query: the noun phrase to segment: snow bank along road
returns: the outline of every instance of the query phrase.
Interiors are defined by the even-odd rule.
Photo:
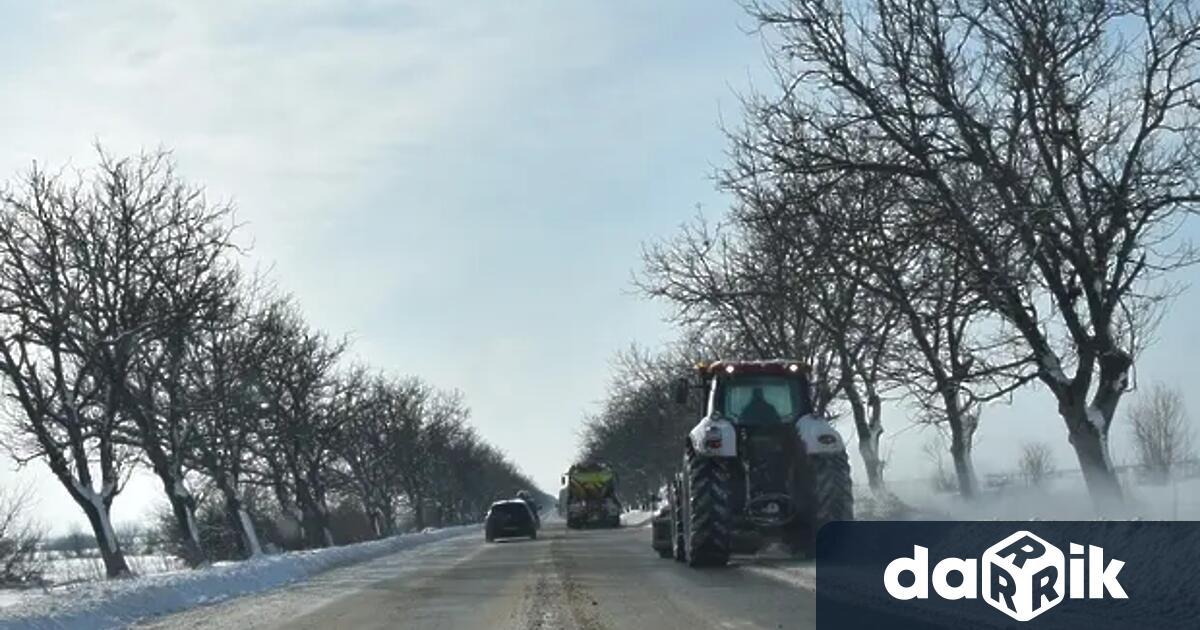
[[[767,629],[814,627],[815,605],[812,592],[788,580],[769,576],[770,571],[791,571],[791,560],[747,560],[725,569],[693,570],[671,560],[660,559],[649,548],[649,531],[641,526],[613,530],[566,530],[560,521],[547,523],[536,541],[523,540],[486,544],[480,534],[450,539],[360,565],[338,569],[284,589],[199,608],[181,614],[150,620],[137,627],[160,630],[306,628],[438,628],[451,629],[500,628],[590,630],[637,628],[678,629],[722,628]]]

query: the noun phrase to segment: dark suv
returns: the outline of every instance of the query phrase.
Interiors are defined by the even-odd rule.
[[[491,542],[498,538],[525,537],[536,540],[537,534],[537,528],[534,515],[525,501],[517,499],[498,501],[492,504],[487,514],[485,524],[485,537],[487,541]]]

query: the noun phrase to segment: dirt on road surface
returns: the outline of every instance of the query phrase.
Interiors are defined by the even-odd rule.
[[[724,569],[694,570],[675,562],[658,558],[649,548],[648,530],[634,527],[615,530],[568,530],[558,523],[548,523],[536,541],[523,540],[486,544],[481,539],[454,539],[359,566],[334,571],[304,583],[262,595],[243,598],[147,622],[137,627],[160,630],[194,630],[212,628],[272,629],[391,628],[436,629],[496,628],[591,630],[654,628],[664,630],[813,628],[816,620],[813,592],[736,565]]]

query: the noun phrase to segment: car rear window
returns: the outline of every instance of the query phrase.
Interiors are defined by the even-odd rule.
[[[528,508],[522,505],[516,504],[497,504],[492,507],[493,513],[501,514],[512,517],[525,518],[529,518]]]

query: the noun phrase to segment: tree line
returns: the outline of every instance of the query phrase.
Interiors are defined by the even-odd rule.
[[[98,165],[86,171],[51,171],[37,165],[0,188],[0,377],[9,421],[3,444],[20,464],[41,460],[87,517],[110,578],[130,573],[119,538],[113,532],[112,504],[135,469],[149,470],[160,482],[183,558],[193,567],[206,563],[213,555],[196,521],[200,496],[215,501],[240,558],[263,553],[256,524],[270,518],[294,525],[305,548],[338,544],[330,527],[332,503],[354,503],[376,538],[397,532],[404,513],[416,528],[477,520],[493,499],[533,485],[502,453],[485,442],[468,423],[469,411],[459,394],[437,390],[418,377],[397,377],[347,361],[347,343],[309,325],[295,301],[244,270],[233,205],[209,200],[202,189],[180,178],[170,154],[163,150],[116,158],[98,149]]]
[[[747,0],[746,7],[764,43],[772,86],[743,96],[741,122],[726,129],[729,155],[716,180],[734,202],[715,222],[699,216],[670,238],[648,244],[637,284],[644,295],[666,302],[683,340],[661,357],[623,356],[607,403],[585,425],[583,450],[619,460],[645,437],[668,425],[663,449],[625,458],[631,470],[671,465],[690,412],[671,411],[664,387],[696,355],[801,358],[812,366],[820,412],[850,416],[867,481],[876,492],[885,491],[883,400],[899,400],[915,409],[917,419],[945,430],[958,491],[969,499],[979,491],[971,454],[985,408],[1022,388],[1039,387],[1052,394],[1058,415],[1093,498],[1101,507],[1121,504],[1122,492],[1110,454],[1109,436],[1121,399],[1134,388],[1133,368],[1177,288],[1170,273],[1197,262],[1197,251],[1178,232],[1200,203],[1200,70],[1200,22],[1193,4],[1182,0],[995,2],[960,0],[848,2],[837,0]]]

